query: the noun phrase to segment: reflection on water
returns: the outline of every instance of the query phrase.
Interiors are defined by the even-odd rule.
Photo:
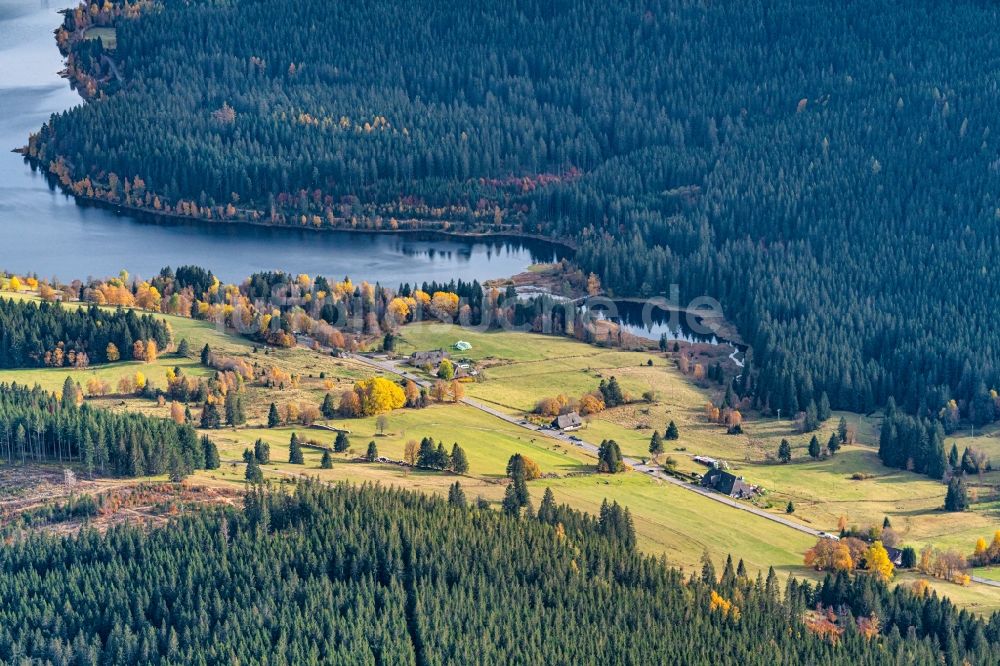
[[[695,314],[645,303],[632,301],[610,301],[601,303],[591,300],[590,311],[595,318],[614,322],[627,332],[637,336],[655,340],[665,337],[669,341],[679,340],[693,343],[698,342],[717,344],[726,341],[719,338],[706,323],[706,317]]]
[[[56,11],[72,4],[68,1],[0,0],[0,269],[21,273],[33,271],[44,277],[77,278],[115,274],[124,268],[137,276],[150,276],[166,265],[196,264],[209,268],[226,281],[237,281],[258,270],[281,270],[376,281],[391,285],[403,282],[464,280],[497,278],[521,272],[531,263],[557,259],[560,252],[542,243],[464,241],[459,239],[345,232],[330,233],[233,225],[220,226],[178,221],[162,224],[119,214],[103,207],[81,206],[49,185],[43,174],[31,169],[12,149],[24,145],[30,132],[36,131],[52,115],[82,102],[57,73],[63,66],[52,35],[61,18]]]

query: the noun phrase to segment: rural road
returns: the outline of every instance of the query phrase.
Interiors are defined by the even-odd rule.
[[[814,537],[821,536],[821,531],[806,526],[784,517],[732,499],[719,493],[696,486],[666,474],[655,467],[647,465],[636,459],[625,457],[623,462],[637,471],[736,509],[750,513]],[[541,434],[582,449],[596,456],[599,448],[597,445],[552,429],[540,427],[467,397],[461,399],[461,403],[486,413],[513,425]],[[397,361],[379,360],[356,354],[350,354],[352,359],[378,369],[414,381],[418,386],[429,387],[432,383],[398,366],[403,362]]]
[[[970,579],[975,582],[993,587],[1000,588],[1000,581],[993,580],[980,577],[971,574]]]

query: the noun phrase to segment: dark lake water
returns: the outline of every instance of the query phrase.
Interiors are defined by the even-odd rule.
[[[344,232],[322,233],[299,230],[183,223],[161,224],[125,216],[103,208],[77,206],[73,199],[52,188],[43,174],[32,171],[21,156],[8,151],[24,145],[30,132],[37,130],[50,116],[82,102],[57,73],[63,65],[52,32],[62,20],[57,11],[71,4],[65,0],[0,0],[0,270],[67,279],[112,275],[125,268],[134,276],[150,277],[162,267],[195,264],[209,268],[226,281],[239,281],[254,271],[275,269],[396,284],[405,281],[499,278],[521,272],[532,263],[557,259],[557,250],[544,243],[511,241],[475,242],[456,239]]]
[[[727,342],[714,334],[703,318],[695,314],[653,305],[647,308],[645,303],[628,300],[619,300],[611,302],[604,302],[600,299],[595,299],[592,309],[595,317],[615,322],[628,333],[649,339],[658,340],[665,336],[668,341],[701,342],[715,344]]]

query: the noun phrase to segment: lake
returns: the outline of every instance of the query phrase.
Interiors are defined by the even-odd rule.
[[[226,281],[238,281],[257,270],[282,270],[356,279],[393,285],[397,283],[500,278],[522,272],[529,264],[557,260],[565,251],[543,242],[502,240],[486,242],[444,237],[333,232],[181,222],[161,223],[118,214],[107,208],[77,205],[74,200],[52,187],[43,173],[33,171],[20,155],[8,151],[26,144],[28,136],[55,114],[83,102],[57,72],[64,66],[52,33],[62,20],[57,10],[70,6],[65,0],[0,0],[0,270],[67,279],[113,275],[124,269],[139,277],[151,277],[164,266],[195,264],[210,269]]]

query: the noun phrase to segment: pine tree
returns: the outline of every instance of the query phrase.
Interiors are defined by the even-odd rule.
[[[674,421],[672,419],[667,426],[664,436],[664,439],[670,441],[675,441],[679,439],[679,431]]]
[[[200,422],[201,429],[217,429],[221,427],[222,421],[219,411],[215,403],[206,401],[203,406]]]
[[[270,428],[275,428],[281,424],[281,419],[276,405],[272,402],[269,408],[267,427]]]
[[[664,449],[663,445],[663,441],[658,431],[654,430],[650,440],[649,449],[649,453],[653,456],[654,460],[663,453]]]
[[[810,456],[815,459],[819,458],[821,454],[821,449],[820,444],[815,434],[810,440],[808,447],[808,451]]]
[[[817,409],[817,417],[820,422],[825,422],[831,417],[831,408],[829,399],[826,392],[824,390],[821,394]]]
[[[457,474],[463,475],[468,473],[469,467],[468,460],[463,448],[458,443],[454,443],[450,457],[451,463],[451,470]]]
[[[816,405],[814,401],[810,400],[806,409],[802,424],[803,432],[811,432],[816,430],[819,426],[819,422]]]
[[[180,483],[188,475],[189,471],[184,464],[183,458],[176,449],[172,449],[168,455],[167,466],[167,472],[169,480],[174,483]]]
[[[792,457],[792,452],[791,447],[787,439],[782,438],[778,450],[778,459],[783,463],[787,463],[791,461]]]
[[[329,449],[324,449],[321,459],[320,468],[323,469],[333,469],[333,462],[332,455]]]
[[[834,455],[841,446],[841,441],[836,433],[831,433],[830,437],[827,444],[827,450],[829,451],[830,455]]]
[[[838,424],[837,433],[840,439],[841,443],[847,443],[848,435],[848,425],[845,417],[842,416]]]
[[[301,445],[296,433],[292,433],[290,438],[289,457],[289,463],[300,465],[304,464],[304,457]]]
[[[455,481],[449,488],[448,499],[448,503],[452,505],[464,508],[467,503],[465,494],[459,482]]]
[[[956,443],[953,442],[948,458],[948,463],[951,469],[957,469],[959,464],[959,456],[957,447]]]
[[[253,454],[259,464],[270,464],[270,449],[269,444],[258,438],[255,442]]]
[[[378,457],[378,451],[376,443],[373,439],[368,445],[366,455],[366,460],[369,462],[375,462]]]
[[[211,353],[210,345],[206,343],[201,351],[200,356],[200,361],[203,366],[208,366],[210,361]]]
[[[77,408],[78,389],[71,377],[67,376],[64,382],[62,390],[62,407],[65,409]]]
[[[557,508],[552,488],[547,486],[538,510],[537,517],[540,521],[552,524],[556,523],[557,515]]]
[[[333,448],[335,452],[342,453],[348,450],[350,446],[348,435],[343,431],[338,431],[337,435],[336,435]]]
[[[515,481],[507,486],[503,500],[501,505],[503,513],[512,516],[519,516],[522,505],[515,487]]]
[[[789,514],[793,514],[795,510],[794,504],[791,500],[787,502],[786,509],[786,513]]]
[[[187,338],[182,338],[179,343],[177,349],[176,353],[178,357],[187,358],[190,354],[190,347]]]
[[[246,481],[251,484],[258,484],[263,483],[264,477],[261,469],[255,458],[251,457],[246,466],[245,475]]]
[[[945,499],[944,507],[946,511],[953,512],[961,512],[966,510],[969,504],[967,490],[963,475],[957,473],[949,481]]]
[[[701,581],[709,585],[714,586],[717,582],[717,578],[715,568],[707,549],[701,557],[702,566],[701,577]]]
[[[220,468],[220,459],[217,447],[213,441],[206,435],[201,437],[201,444],[203,449],[203,453],[205,461],[205,469],[212,470]]]
[[[611,474],[623,472],[625,468],[620,448],[616,441],[612,440],[603,440],[599,448],[597,471]]]
[[[330,393],[326,393],[320,409],[321,413],[325,419],[333,419],[336,415],[337,411],[335,401]]]

